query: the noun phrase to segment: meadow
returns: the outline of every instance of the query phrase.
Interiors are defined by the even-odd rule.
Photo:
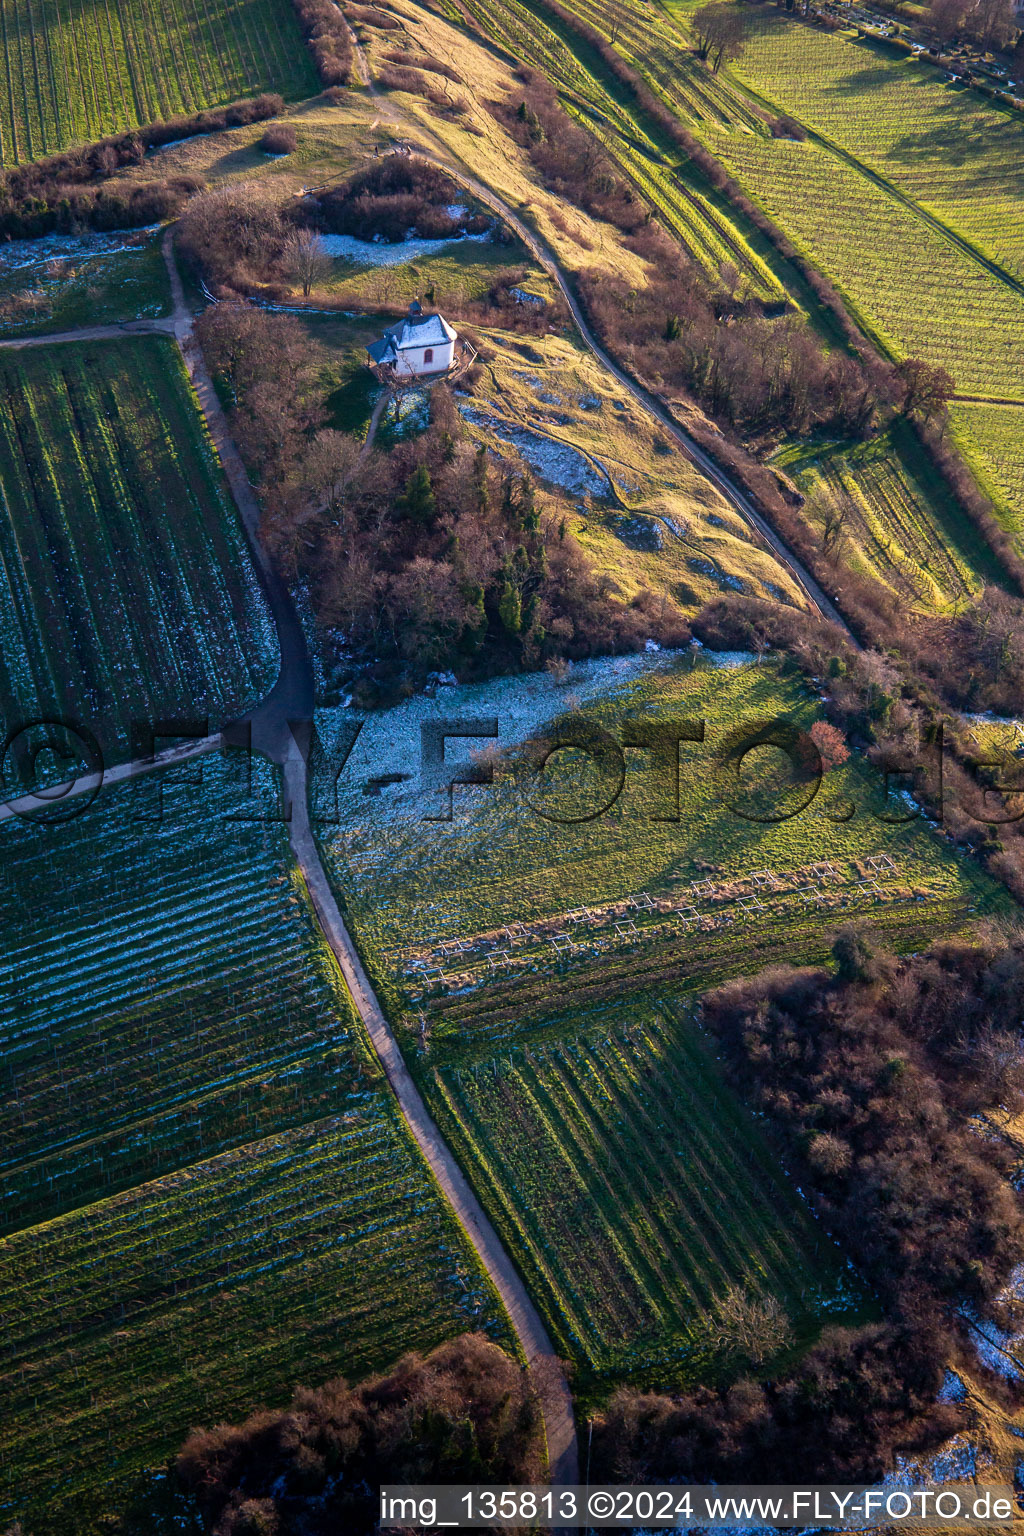
[[[720,756],[722,745],[741,724],[777,716],[809,727],[818,706],[799,679],[776,663],[728,656],[722,666],[667,651],[577,664],[565,681],[543,674],[439,691],[366,721],[332,797],[319,795],[313,806],[327,867],[428,1101],[527,1277],[555,1335],[576,1361],[584,1396],[612,1380],[728,1369],[718,1324],[729,1286],[776,1297],[805,1342],[835,1301],[836,1259],[791,1211],[785,1182],[702,1046],[690,1010],[707,986],[773,962],[821,963],[841,922],[867,918],[900,951],[1006,910],[1006,895],[898,803],[883,806],[874,774],[855,758],[828,773],[817,797],[799,812],[799,788],[764,762],[734,786]],[[547,789],[509,772],[515,745],[553,719],[591,722],[618,737],[625,721],[706,720],[705,743],[683,746],[677,821],[670,772],[644,751],[628,751],[622,791],[607,810],[608,782],[577,754],[557,752]],[[494,785],[454,789],[453,812],[419,777],[420,732],[434,720],[480,720],[481,739],[448,745],[449,761],[498,767]],[[328,740],[344,718],[323,711],[320,732]],[[784,822],[767,820],[769,803],[797,812]],[[489,719],[499,725],[496,743],[484,737]]]
[[[287,1399],[294,1383],[365,1372],[468,1328],[483,1326],[506,1341],[496,1301],[401,1120],[290,862],[275,775],[256,764],[251,785],[242,759],[213,757],[163,777],[163,818],[156,824],[158,786],[146,778],[110,790],[60,832],[11,820],[0,825],[8,942],[0,967],[0,1037],[4,1042],[2,1162],[4,1233],[0,1240],[0,1408],[5,1428],[0,1464],[0,1505],[30,1533],[88,1531],[117,1486],[171,1454],[190,1427]]]
[[[316,77],[291,4],[284,0],[235,0],[228,6],[213,0],[176,0],[155,12],[137,0],[4,0],[0,13],[4,59],[0,80],[0,165],[37,159],[72,145],[273,89],[290,100],[318,93]]]
[[[422,967],[412,963],[417,953],[518,922],[539,926],[531,942],[552,950],[541,924],[564,929],[566,914],[623,906],[646,893],[654,904],[629,920],[651,926],[650,939],[663,940],[661,901],[723,912],[744,893],[735,886],[766,870],[775,876],[760,883],[786,896],[745,913],[744,922],[708,930],[701,949],[681,926],[672,942],[689,955],[691,986],[702,986],[702,965],[717,979],[715,934],[735,949],[770,950],[778,934],[795,943],[783,917],[804,931],[788,958],[818,959],[827,951],[830,910],[840,922],[859,894],[851,876],[855,862],[885,856],[897,866],[884,883],[913,897],[907,904],[863,889],[861,907],[895,930],[926,907],[936,930],[960,928],[972,910],[995,911],[1004,898],[974,864],[957,855],[904,807],[883,803],[878,776],[856,755],[826,774],[815,797],[796,815],[792,799],[764,800],[787,812],[784,820],[763,819],[753,798],[757,778],[731,786],[718,754],[741,723],[780,717],[807,729],[819,715],[817,701],[798,677],[776,663],[737,655],[721,666],[692,652],[658,653],[576,664],[563,683],[543,673],[452,690],[393,709],[365,723],[339,786],[339,822],[323,829],[324,849],[366,949],[414,992],[421,987]],[[609,809],[593,819],[563,824],[536,812],[536,796],[506,764],[492,787],[455,790],[458,813],[451,822],[423,819],[440,811],[439,798],[419,785],[419,726],[430,718],[461,715],[499,720],[498,747],[511,748],[549,720],[579,713],[617,735],[624,718],[705,719],[705,740],[682,748],[678,817],[645,752],[628,752],[623,789]],[[551,801],[554,816],[583,816],[602,803],[604,779],[589,772],[564,802]],[[825,901],[803,913],[796,873],[824,861],[833,864]],[[580,954],[567,972],[574,981],[602,956]],[[704,878],[717,887],[703,903],[690,889]],[[458,1008],[478,992],[453,988],[449,1002]],[[394,774],[402,780],[374,794],[372,786]],[[469,748],[448,750],[464,761]],[[327,713],[325,734],[337,726]]]
[[[188,714],[222,721],[242,713],[271,687],[279,666],[276,639],[239,522],[176,349],[170,340],[137,338],[0,354],[0,635],[0,719],[5,727],[32,718],[65,717],[84,723],[112,756],[128,752],[129,722]]]
[[[598,138],[625,179],[633,183],[658,212],[665,225],[700,265],[715,273],[723,261],[732,263],[752,294],[777,301],[785,290],[774,252],[753,227],[739,227],[728,208],[699,173],[682,164],[676,148],[628,101],[603,62],[570,34],[563,35],[549,14],[520,0],[468,0],[464,6],[445,0],[444,13],[457,26],[465,25],[464,9],[485,36],[494,39],[510,56],[542,71],[557,87],[567,110]],[[430,35],[432,47],[440,41],[436,21],[409,0],[400,0],[399,14],[409,19],[414,36]],[[513,85],[505,75],[505,89]]]

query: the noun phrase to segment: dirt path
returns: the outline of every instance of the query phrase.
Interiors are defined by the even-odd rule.
[[[83,327],[75,330],[22,337],[0,339],[0,348],[15,350],[36,347],[116,339],[134,335],[160,335],[171,336],[175,334],[175,321],[172,316],[111,323],[93,327]]]
[[[372,447],[382,415],[391,397],[391,392],[385,388],[375,405],[368,425],[367,432],[359,457],[363,459],[368,455]]]

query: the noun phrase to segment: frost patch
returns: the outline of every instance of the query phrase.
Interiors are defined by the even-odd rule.
[[[318,236],[319,246],[324,253],[336,258],[343,258],[357,264],[379,267],[391,267],[438,253],[462,242],[486,243],[492,239],[490,231],[481,234],[460,236],[443,239],[408,238],[396,243],[365,241],[349,235],[325,234]]]
[[[12,240],[0,246],[0,274],[43,267],[54,261],[82,261],[128,253],[139,255],[159,231],[160,225],[154,225],[128,235],[123,232],[108,234],[92,232],[81,235],[52,235],[32,240]]]
[[[584,455],[570,445],[552,441],[526,428],[511,424],[472,407],[460,405],[460,412],[470,424],[485,428],[501,440],[515,447],[530,466],[544,479],[577,495],[606,495],[608,487],[607,479],[595,469]]]
[[[967,1389],[963,1381],[956,1372],[947,1369],[943,1381],[936,1398],[936,1402],[957,1404],[963,1402],[967,1395]]]
[[[720,586],[738,592],[746,592],[746,586],[742,579],[728,572],[723,572],[710,560],[698,557],[690,557],[687,562],[690,568],[714,581]]]

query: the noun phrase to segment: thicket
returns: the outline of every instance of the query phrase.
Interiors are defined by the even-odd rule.
[[[462,189],[440,167],[416,156],[391,155],[374,161],[338,186],[319,194],[303,216],[322,230],[370,240],[375,236],[390,242],[402,241],[410,230],[422,238],[453,238],[463,234],[485,232],[493,221],[491,216],[473,212],[464,205]]]
[[[277,155],[293,153],[297,147],[297,135],[294,127],[289,124],[275,124],[263,134],[258,147],[264,152]]]
[[[597,578],[557,508],[541,506],[528,470],[506,464],[471,442],[450,391],[437,385],[430,392],[430,423],[422,435],[364,454],[352,436],[324,427],[324,386],[298,321],[245,306],[221,304],[205,312],[198,325],[201,344],[229,405],[232,428],[266,508],[264,535],[284,575],[307,586],[323,633],[341,636],[351,666],[347,682],[367,706],[413,687],[434,669],[473,677],[536,667],[557,656],[575,658],[639,649],[651,635],[669,644],[685,643],[690,633],[673,606],[647,592],[624,604],[606,579]]]
[[[341,10],[330,0],[293,0],[295,11],[321,83],[327,87],[347,85],[350,81],[354,55],[350,33]]]
[[[240,1425],[194,1430],[177,1458],[178,1479],[196,1496],[207,1529],[215,1536],[365,1536],[379,1530],[379,1488],[382,1483],[532,1483],[540,1480],[544,1466],[540,1410],[526,1373],[483,1335],[465,1335],[424,1356],[408,1354],[390,1372],[353,1387],[339,1379],[317,1389],[299,1387],[288,1410],[257,1412]]]
[[[778,967],[726,985],[704,998],[703,1017],[726,1060],[731,1079],[781,1141],[790,1169],[817,1213],[882,1302],[887,1322],[856,1331],[829,1332],[793,1373],[780,1379],[670,1396],[621,1392],[595,1429],[593,1455],[599,1477],[750,1482],[768,1465],[784,1481],[829,1476],[869,1481],[891,1467],[894,1452],[933,1442],[956,1427],[956,1413],[934,1403],[944,1369],[970,1318],[989,1312],[1005,1324],[996,1295],[1024,1254],[1024,1218],[1009,1180],[1013,1157],[995,1138],[980,1140],[965,1117],[1001,1104],[1019,1110],[1024,1102],[1024,1055],[1019,1024],[1024,942],[977,945],[946,943],[901,962],[879,950],[866,930],[848,927],[835,938],[835,974]]]
[[[142,164],[148,151],[177,140],[266,120],[283,110],[283,98],[274,94],[263,95],[146,126],[0,172],[0,237],[33,238],[55,232],[68,233],[81,226],[102,229],[138,227],[174,216],[188,199],[205,185],[201,177],[185,175],[158,178],[145,182],[110,182],[117,170]]]
[[[616,172],[596,139],[573,122],[559,105],[555,90],[547,78],[525,67],[516,71],[524,89],[508,100],[485,103],[490,111],[529,156],[550,191],[632,235],[652,217],[646,205]]]

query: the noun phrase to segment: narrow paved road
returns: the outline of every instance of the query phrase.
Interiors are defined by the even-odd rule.
[[[371,986],[327,879],[309,820],[305,765],[300,748],[294,744],[284,763],[287,804],[291,806],[290,840],[322,929],[332,948],[409,1128],[501,1298],[530,1366],[543,1409],[551,1481],[566,1483],[578,1482],[578,1458],[571,1391],[542,1321],[497,1234],[438,1129],[404,1061],[397,1042]]]

